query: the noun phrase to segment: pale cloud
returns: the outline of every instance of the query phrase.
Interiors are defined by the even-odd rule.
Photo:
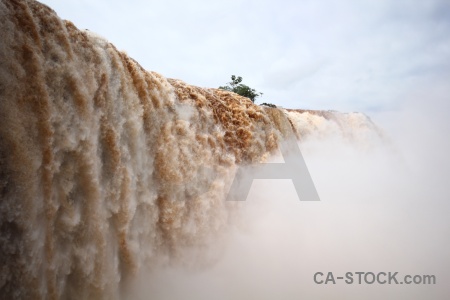
[[[67,1],[45,0],[62,18],[69,19],[82,29],[87,28],[105,37],[138,61],[147,69],[159,72],[168,77],[181,79],[191,84],[208,87],[216,87],[227,82],[231,74],[242,75],[245,83],[265,93],[259,101],[270,102],[287,107],[369,111],[396,109],[411,89],[450,79],[450,4],[445,0],[413,1],[368,0],[326,1],[246,1],[242,0],[224,1],[183,1],[179,0],[161,1]]]

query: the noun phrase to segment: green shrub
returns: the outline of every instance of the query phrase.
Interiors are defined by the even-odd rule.
[[[269,103],[262,103],[261,105],[267,106],[268,107],[277,108],[277,106],[273,104]]]
[[[234,75],[231,76],[232,81],[228,83],[228,84],[224,86],[220,86],[219,89],[221,89],[233,92],[245,97],[249,98],[252,102],[254,102],[256,98],[264,94],[259,92],[258,92],[254,89],[253,89],[248,86],[241,83],[242,81],[242,77],[240,76],[237,77]]]

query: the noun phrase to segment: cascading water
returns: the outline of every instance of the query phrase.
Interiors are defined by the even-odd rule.
[[[80,31],[71,22],[60,20],[50,8],[31,0],[0,0],[0,171],[0,299],[115,299],[126,293],[128,282],[142,271],[166,264],[204,265],[214,261],[223,246],[218,242],[239,214],[239,204],[224,201],[237,166],[262,162],[275,152],[283,138],[291,132],[285,125],[289,123],[299,140],[313,133],[324,135],[337,133],[347,138],[359,138],[368,134],[379,135],[376,128],[365,115],[266,108],[254,104],[249,100],[227,91],[195,87],[145,70],[137,63],[105,40],[88,31]]]

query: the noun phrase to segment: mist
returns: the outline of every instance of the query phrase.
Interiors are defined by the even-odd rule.
[[[105,39],[87,30],[79,30],[72,22],[61,20],[51,8],[32,0],[0,0],[0,33],[2,44],[0,50],[0,297],[11,299],[355,299],[448,299],[449,259],[449,161],[448,80],[417,80],[416,88],[400,94],[395,111],[345,112],[304,110],[301,106],[288,108],[269,108],[234,93],[214,88],[203,88],[144,69],[139,63]],[[292,161],[278,150],[296,137],[309,173],[299,167],[297,172],[311,177],[321,201],[306,201],[303,191],[295,191],[292,180],[254,180],[246,201],[226,201],[228,188],[239,169],[265,163]],[[350,272],[397,273],[399,282],[407,275],[432,275],[437,284],[422,285],[363,284],[324,280],[332,273],[337,280]],[[252,180],[256,174],[249,170],[243,178]],[[332,91],[322,87],[332,99]],[[379,107],[376,100],[370,107]]]
[[[144,280],[147,293],[151,291],[152,299],[369,299],[447,299],[450,292],[447,280],[450,276],[449,248],[450,225],[448,217],[450,211],[448,182],[450,177],[448,132],[450,128],[447,114],[449,106],[446,102],[447,94],[445,88],[437,88],[414,92],[399,111],[373,114],[372,118],[383,132],[384,140],[372,140],[370,145],[360,140],[350,141],[335,135],[324,139],[313,135],[299,144],[320,197],[320,202],[300,201],[291,180],[255,180],[247,199],[242,205],[240,220],[228,237],[223,254],[216,264],[202,269],[171,267],[150,273]],[[355,272],[398,272],[398,282],[406,275],[435,275],[437,284],[378,284],[357,283]],[[328,272],[333,272],[334,276],[345,276],[346,272],[353,272],[354,282],[348,285],[342,280],[336,280],[336,284],[316,284],[312,278],[317,271],[325,274],[321,279],[325,280]]]

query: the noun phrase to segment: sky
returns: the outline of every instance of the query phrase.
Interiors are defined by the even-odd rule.
[[[326,109],[345,111],[360,111],[370,115],[378,112],[395,111],[408,104],[408,99],[417,92],[445,86],[450,80],[450,0],[424,0],[420,1],[398,0],[321,0],[282,0],[278,1],[258,0],[197,0],[185,1],[177,0],[155,1],[131,0],[127,1],[107,0],[43,0],[42,2],[54,9],[61,18],[70,20],[80,29],[88,29],[102,36],[135,59],[147,70],[155,71],[167,77],[180,79],[190,84],[203,87],[217,87],[230,81],[230,75],[243,76],[243,83],[264,94],[255,103],[269,102],[287,108]]]

